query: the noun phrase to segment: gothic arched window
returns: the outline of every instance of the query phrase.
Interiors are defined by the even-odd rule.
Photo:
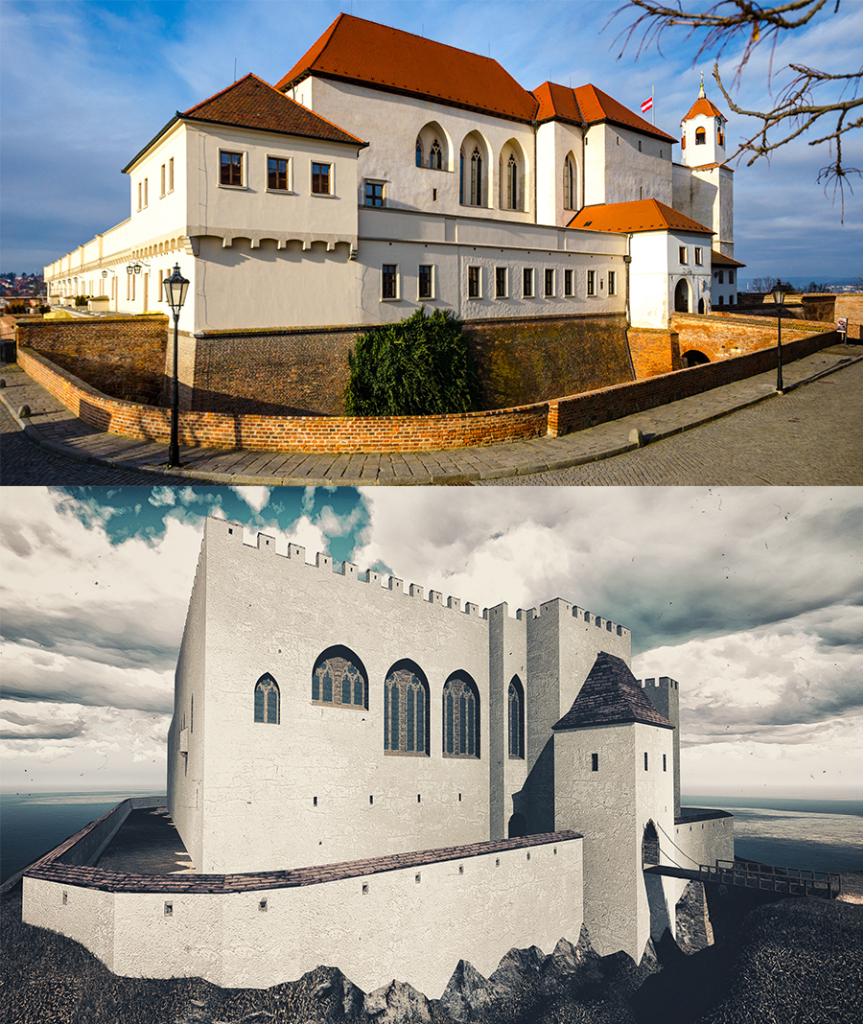
[[[257,681],[254,692],[254,721],[271,724],[279,724],[280,710],[280,700],[279,689],[275,681],[269,674],[265,674]]]
[[[430,150],[429,167],[435,169],[442,169],[442,150],[439,141],[435,138]]]
[[[368,708],[368,696],[367,675],[361,662],[347,647],[335,646],[324,651],[316,661],[312,676],[312,702],[358,708]]]
[[[459,756],[480,757],[479,705],[479,696],[475,685],[466,675],[458,674],[449,678],[443,687],[443,756]]]
[[[471,159],[470,196],[469,205],[478,206],[482,205],[482,158],[478,147],[475,147],[472,154]]]
[[[421,139],[418,136],[416,140],[415,151],[415,161],[417,167],[422,167],[423,157],[423,152]]]
[[[515,157],[511,154],[508,161],[506,173],[507,199],[507,208],[513,210],[517,209],[518,201],[518,166]]]
[[[508,752],[510,758],[524,759],[524,691],[518,676],[514,676],[509,685],[508,694]]]
[[[411,661],[397,662],[390,670],[384,683],[384,748],[386,752],[424,755],[428,753],[428,712],[429,702],[428,685],[421,670]]]
[[[564,201],[564,208],[568,210],[575,209],[575,179],[573,162],[571,157],[567,156],[564,163],[564,177],[563,181]]]

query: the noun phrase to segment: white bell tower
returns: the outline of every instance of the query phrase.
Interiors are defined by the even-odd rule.
[[[727,120],[720,110],[706,97],[702,74],[699,96],[681,123],[682,163],[691,168],[701,167],[724,163],[726,159],[726,136],[725,128]]]

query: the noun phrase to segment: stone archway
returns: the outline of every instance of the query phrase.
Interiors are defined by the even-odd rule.
[[[642,842],[642,861],[644,867],[655,866],[659,865],[660,860],[659,837],[652,819],[648,823],[644,830]]]
[[[683,354],[682,360],[684,368],[692,367],[698,365],[709,363],[710,361],[707,355],[697,350],[690,350]]]
[[[674,298],[674,311],[686,313],[690,312],[690,303],[689,286],[685,279],[681,279],[675,287]]]
[[[525,817],[520,813],[516,812],[510,817],[508,825],[508,838],[517,838],[527,835],[527,825]]]

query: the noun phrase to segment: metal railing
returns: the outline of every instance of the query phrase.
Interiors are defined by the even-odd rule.
[[[798,868],[772,866],[738,861],[717,860],[713,866],[700,865],[699,870],[707,881],[785,893],[789,895],[815,896],[831,899],[840,893],[841,879],[838,873]]]

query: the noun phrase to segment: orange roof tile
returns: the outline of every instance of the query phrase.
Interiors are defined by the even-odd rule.
[[[573,89],[549,82],[545,82],[532,92],[540,105],[536,117],[538,121],[556,119],[581,124],[592,124],[606,121],[666,140],[673,144],[678,140],[651,124],[607,94],[590,84]]]
[[[376,88],[435,99],[446,104],[526,122],[533,121],[537,107],[536,99],[510,76],[497,61],[406,32],[342,13],[284,77],[277,84],[276,89],[285,90],[311,74],[356,82]]]
[[[585,207],[569,222],[568,227],[620,233],[634,233],[643,231],[680,230],[693,233],[714,234],[712,230],[661,202],[654,199],[643,200],[611,204],[603,204]]]
[[[688,120],[700,114],[710,117],[719,117],[727,121],[727,119],[717,107],[705,96],[700,96],[693,105],[683,120]]]
[[[717,266],[742,267],[747,265],[723,254],[717,251],[711,251],[711,259],[712,265]]]
[[[215,95],[190,108],[180,115],[183,119],[197,120],[364,146],[364,141],[347,132],[292,100],[255,75],[249,74]]]

